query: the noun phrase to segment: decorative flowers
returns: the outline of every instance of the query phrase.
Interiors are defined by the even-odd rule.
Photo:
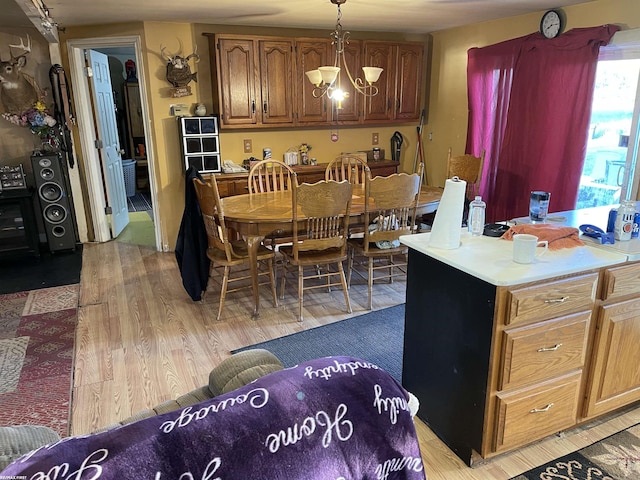
[[[303,165],[307,165],[309,164],[309,160],[308,153],[310,149],[311,151],[311,146],[305,143],[302,143],[298,148],[298,149],[300,153],[301,164]]]
[[[34,106],[25,111],[20,114],[15,114],[3,113],[2,116],[5,119],[18,126],[29,127],[32,133],[39,136],[41,140],[46,141],[51,140],[54,136],[53,128],[57,122],[50,114],[45,104],[41,101],[37,101]]]
[[[298,148],[299,152],[302,154],[308,153],[310,151],[312,147],[309,145],[305,143],[302,143]]]

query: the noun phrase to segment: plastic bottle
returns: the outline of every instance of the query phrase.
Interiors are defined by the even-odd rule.
[[[484,231],[486,203],[482,200],[481,196],[476,196],[474,200],[470,204],[469,210],[468,229],[470,233],[474,236],[478,236],[482,235]]]

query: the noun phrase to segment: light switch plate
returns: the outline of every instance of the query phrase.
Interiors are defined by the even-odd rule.
[[[244,139],[243,142],[244,153],[252,153],[252,140],[250,139]]]

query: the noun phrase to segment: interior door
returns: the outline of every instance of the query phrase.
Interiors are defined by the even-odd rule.
[[[117,127],[114,98],[109,70],[108,58],[105,54],[92,50],[88,50],[88,58],[91,69],[90,81],[92,89],[92,99],[95,110],[98,146],[108,204],[111,208],[111,233],[113,238],[117,237],[129,223],[129,216]]]

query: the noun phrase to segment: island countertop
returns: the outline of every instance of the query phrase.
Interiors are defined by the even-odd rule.
[[[442,249],[429,246],[430,233],[406,235],[399,238],[402,243],[413,249],[496,286],[507,286],[543,280],[559,276],[573,274],[627,262],[627,255],[592,245],[548,251],[543,255],[536,258],[532,264],[519,264],[512,261],[513,249],[513,242],[505,239],[482,236],[473,237],[464,229],[461,235],[461,246],[455,249]]]
[[[604,230],[607,228],[608,213],[612,206],[601,206],[569,211],[550,213],[547,218],[547,223],[556,225],[569,226],[577,228],[581,225],[588,224],[594,225]],[[626,255],[629,261],[635,261],[640,260],[640,238],[633,238],[628,241],[617,241],[613,244],[602,244],[596,239],[581,234],[581,239],[589,245]],[[519,224],[530,223],[529,217],[520,217],[512,220],[512,223]],[[636,202],[636,211],[640,211],[640,202]]]

